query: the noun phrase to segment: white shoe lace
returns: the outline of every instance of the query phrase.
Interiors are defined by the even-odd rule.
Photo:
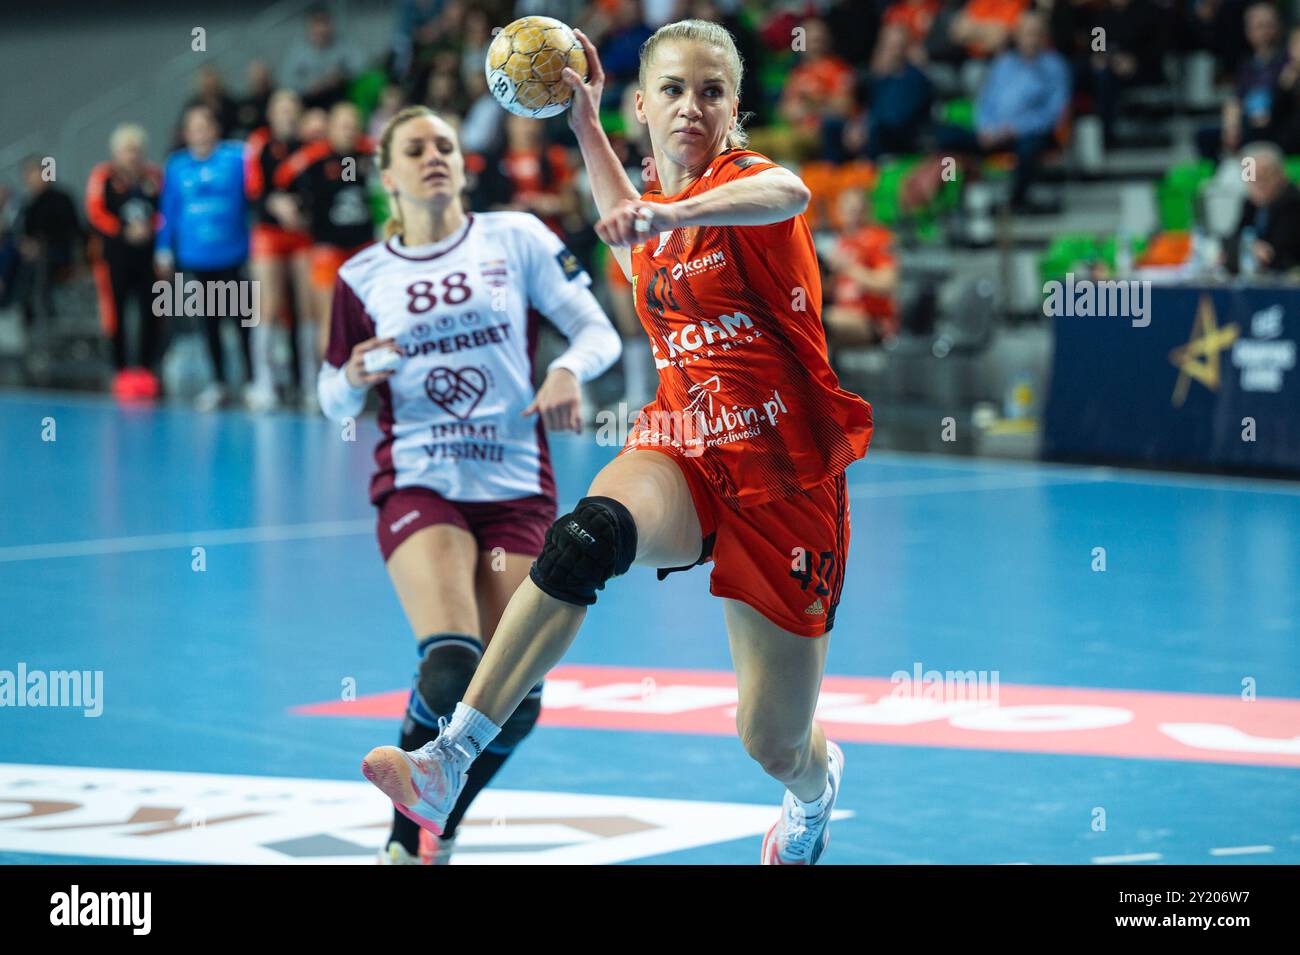
[[[782,855],[791,858],[804,858],[810,854],[813,846],[814,839],[820,828],[816,826],[809,827],[803,810],[793,800],[789,800],[784,810],[784,839],[780,847]],[[813,822],[821,820],[820,814]]]
[[[428,761],[441,759],[436,754],[440,748],[447,754],[441,761],[447,761],[455,763],[467,764],[473,760],[473,756],[465,746],[458,742],[448,741],[447,730],[450,721],[446,716],[438,718],[438,736],[417,751],[420,755],[422,765]]]

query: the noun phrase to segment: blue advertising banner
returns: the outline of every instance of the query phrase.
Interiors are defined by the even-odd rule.
[[[1138,315],[1120,317],[1127,309],[1055,308],[1053,371],[1045,417],[1043,455],[1052,458],[1089,458],[1175,465],[1229,466],[1300,471],[1300,371],[1297,367],[1297,343],[1300,339],[1300,288],[1256,286],[1149,286],[1131,300],[1145,306]],[[1127,304],[1128,295],[1110,301]]]

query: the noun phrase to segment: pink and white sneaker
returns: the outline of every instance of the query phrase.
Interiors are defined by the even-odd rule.
[[[767,832],[762,842],[760,865],[812,865],[817,863],[829,842],[829,825],[843,774],[844,756],[839,746],[827,739],[828,774],[831,791],[830,802],[816,820],[808,823],[788,789],[785,795],[780,818]]]
[[[416,751],[406,752],[396,746],[388,745],[375,748],[364,758],[361,767],[363,775],[393,801],[394,807],[422,828],[441,836],[447,819],[467,781],[467,771],[474,757],[463,745],[448,742],[446,734],[447,718],[439,718],[439,736]]]

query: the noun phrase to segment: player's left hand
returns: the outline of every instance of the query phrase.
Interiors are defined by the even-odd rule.
[[[548,431],[562,431],[569,430],[581,433],[583,428],[581,393],[577,378],[571,371],[557,367],[549,373],[528,407],[521,414],[526,416],[539,411]]]
[[[672,204],[650,203],[639,200],[626,199],[620,201],[608,215],[595,224],[595,230],[599,238],[611,247],[630,246],[644,241],[649,234],[668,231],[676,227],[677,216]],[[643,223],[638,230],[638,222]]]

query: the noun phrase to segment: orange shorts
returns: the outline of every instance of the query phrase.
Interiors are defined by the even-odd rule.
[[[275,225],[260,224],[254,226],[251,233],[251,257],[261,259],[284,259],[311,247],[312,243],[309,235],[303,232],[291,231]]]
[[[803,637],[818,637],[831,631],[842,589],[850,536],[850,519],[846,480],[843,473],[797,495],[735,510],[723,502],[706,479],[696,459],[676,453],[669,447],[650,444],[642,447],[669,455],[681,467],[694,502],[703,537],[701,557],[692,566],[658,570],[661,581],[670,573],[713,561],[709,591],[716,596],[735,599],[749,606],[780,627]]]
[[[343,263],[370,243],[366,243],[350,249],[327,245],[314,245],[311,250],[310,268],[312,284],[321,289],[333,289],[339,269]]]

